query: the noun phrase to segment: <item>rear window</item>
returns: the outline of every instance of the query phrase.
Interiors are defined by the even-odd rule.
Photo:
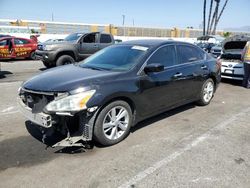
[[[178,55],[179,63],[180,64],[196,61],[203,60],[205,56],[205,54],[201,49],[193,47],[194,46],[182,45],[178,45],[177,47],[177,51]]]
[[[27,44],[30,42],[27,40],[23,39],[19,39],[15,38],[14,40],[14,44],[17,45]]]
[[[106,34],[101,34],[100,43],[111,43],[112,41],[111,36]]]

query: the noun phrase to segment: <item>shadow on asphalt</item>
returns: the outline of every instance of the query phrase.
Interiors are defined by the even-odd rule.
[[[46,149],[46,145],[41,143],[42,135],[36,127],[28,121],[24,123],[26,124],[27,129],[32,136],[28,135],[10,139],[7,139],[0,142],[0,171],[6,170],[6,169],[14,167],[27,167],[32,166],[50,161],[58,157],[62,154],[80,154],[84,153],[84,156],[91,155],[97,150],[91,150],[88,152],[81,147],[54,148],[50,148]],[[32,138],[35,137],[36,139]],[[54,140],[49,140],[52,141]]]
[[[167,111],[162,113],[158,115],[156,115],[152,117],[142,121],[138,123],[133,127],[131,127],[130,133],[133,133],[140,130],[141,129],[148,126],[153,126],[155,122],[157,122],[164,119],[172,116],[182,112],[196,107],[197,105],[195,103],[192,103],[185,105],[172,110]],[[107,146],[103,146],[98,143],[94,142],[93,141],[94,146],[98,148],[104,148]],[[129,135],[128,136],[129,138]]]
[[[43,163],[52,160],[52,159],[57,157],[57,155],[45,150],[45,146],[41,144],[40,144],[30,136],[22,136],[17,138],[7,139],[5,140],[0,142],[0,171],[13,167],[28,166],[34,165],[38,163]]]
[[[1,62],[12,63],[16,62],[29,61],[33,61],[35,60],[28,59],[22,58],[24,59],[1,59]]]
[[[196,105],[195,103],[191,103],[186,105],[185,105],[169,111],[167,111],[158,115],[152,117],[148,119],[144,120],[141,122],[140,122],[133,127],[131,129],[131,133],[133,133],[147,126],[153,125],[154,123],[166,118],[167,118],[182,112],[196,107]]]
[[[221,82],[226,84],[230,84],[230,85],[243,87],[242,84],[242,80],[236,80],[228,79],[224,79],[222,78]]]
[[[87,153],[83,148],[79,147],[52,148],[45,150],[46,146],[42,142],[41,144],[43,138],[40,127],[33,124],[29,121],[26,121],[25,123],[28,131],[32,136],[23,136],[15,138],[5,140],[0,142],[0,171],[13,167],[27,167],[47,162],[52,160],[60,156],[60,154],[78,154],[82,155],[84,152],[84,156],[91,155],[95,153],[96,149],[87,150]],[[155,125],[154,123],[161,120],[177,114],[187,110],[195,107],[195,104],[189,104],[150,118],[139,123],[134,127],[131,128],[131,134],[147,126]],[[46,140],[46,144],[50,145],[63,138],[59,135],[54,134],[52,138]],[[103,148],[104,147],[96,143],[91,143],[94,149],[95,147],[99,148]]]
[[[0,71],[0,79],[6,78],[6,75],[14,74],[12,72],[8,71]]]

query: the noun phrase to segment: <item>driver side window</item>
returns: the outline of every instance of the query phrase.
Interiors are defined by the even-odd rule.
[[[163,67],[169,67],[175,65],[175,46],[173,45],[168,46],[162,47],[155,52],[151,57],[148,62],[148,64],[161,64],[165,66]]]
[[[85,36],[84,35],[83,42],[86,43],[96,43],[96,34],[91,33],[93,34],[89,34]]]

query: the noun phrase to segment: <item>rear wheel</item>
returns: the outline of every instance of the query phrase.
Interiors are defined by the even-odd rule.
[[[101,144],[107,146],[115,144],[123,140],[129,133],[132,122],[132,112],[130,107],[129,104],[124,101],[115,101],[104,107],[97,117],[94,128],[94,139]]]
[[[71,56],[67,55],[63,55],[59,57],[56,62],[56,66],[60,66],[68,64],[70,64],[74,63],[74,60]]]
[[[210,78],[206,80],[203,85],[200,93],[200,100],[199,98],[198,104],[202,106],[208,105],[211,101],[214,95],[215,88],[213,80]]]

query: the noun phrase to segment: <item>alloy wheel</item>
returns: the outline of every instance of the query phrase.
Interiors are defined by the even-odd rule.
[[[119,138],[124,134],[128,127],[129,119],[129,114],[125,107],[119,106],[115,106],[117,107],[114,107],[106,114],[104,119],[103,122],[103,130],[105,137],[111,140],[115,140]]]
[[[207,82],[204,88],[203,93],[203,98],[205,102],[208,102],[212,99],[214,91],[214,84],[210,81],[208,82]]]

